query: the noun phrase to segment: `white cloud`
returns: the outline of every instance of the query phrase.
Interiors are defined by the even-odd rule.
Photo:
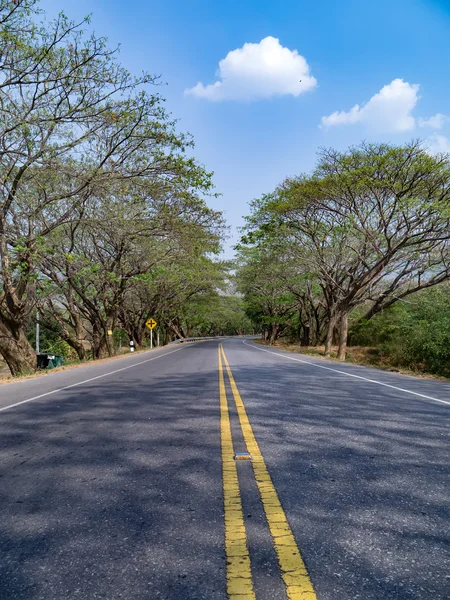
[[[434,129],[441,129],[445,124],[450,122],[450,118],[448,116],[438,113],[428,119],[419,119],[418,123],[420,127],[430,127]]]
[[[310,68],[305,58],[299,54],[297,50],[291,50],[281,45],[278,39],[269,36],[256,43],[245,43],[243,47],[229,52],[225,58],[220,61],[217,75],[218,79],[215,83],[207,85],[200,82],[194,87],[184,91],[188,94],[214,101],[227,100],[248,100],[285,95],[297,96],[317,86],[317,80],[310,74]]]
[[[442,135],[438,134],[434,134],[425,141],[429,151],[434,154],[450,153],[450,140],[446,137]]]
[[[322,129],[338,125],[361,123],[371,130],[379,132],[402,132],[414,129],[416,124],[415,118],[411,114],[419,99],[419,85],[406,82],[401,79],[394,79],[391,83],[385,86],[367,102],[362,105],[356,105],[347,112],[335,112],[328,116],[322,117],[321,124]]]

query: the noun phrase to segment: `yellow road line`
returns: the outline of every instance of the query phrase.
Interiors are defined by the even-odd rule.
[[[227,583],[227,593],[230,600],[256,600],[253,587],[249,554],[247,544],[247,539],[242,507],[236,464],[234,458],[234,453],[228,403],[226,394],[223,369],[220,351],[221,344],[218,351],[219,386],[220,398],[220,418],[223,484],[225,527],[226,575]]]
[[[247,451],[252,455],[252,464],[256,481],[260,494],[269,528],[277,555],[282,577],[286,587],[286,592],[289,600],[316,600],[316,595],[295,539],[266,466],[265,462],[256,439],[245,408],[224,351],[221,347],[224,362],[228,375]]]

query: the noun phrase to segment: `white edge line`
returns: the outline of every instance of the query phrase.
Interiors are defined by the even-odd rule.
[[[450,405],[450,402],[422,394],[382,382],[339,370],[315,363],[307,361],[276,352],[261,348],[256,345],[247,343],[246,340],[242,340],[244,344],[252,348],[278,356],[282,358],[288,359],[334,372],[351,377],[359,379],[393,389],[420,397],[426,399],[438,402],[443,404]]]
[[[60,388],[42,394],[16,403],[5,407],[0,408],[0,412],[2,412],[9,409],[35,400],[40,399],[53,394],[94,381],[134,367],[169,355],[170,354],[177,352],[188,346],[184,346],[163,354],[159,355],[119,369],[91,378]]]

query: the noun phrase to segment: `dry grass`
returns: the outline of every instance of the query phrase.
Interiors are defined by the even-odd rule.
[[[4,362],[0,361],[0,385],[13,382],[18,382],[48,375],[52,373],[69,370],[89,365],[96,365],[117,360],[126,356],[129,356],[149,351],[149,348],[144,348],[131,353],[128,351],[118,355],[111,357],[100,359],[94,361],[90,360],[75,362],[56,368],[48,370],[43,369],[29,375],[14,377],[9,373],[9,369]]]
[[[440,376],[431,374],[424,371],[419,368],[413,370],[393,365],[388,356],[384,355],[377,347],[349,346],[347,349],[347,354],[345,362],[372,367],[387,371],[416,376],[424,378],[450,381],[450,379]],[[288,351],[313,356],[324,359],[324,346],[305,347],[282,340],[276,342],[274,346]],[[337,347],[333,347],[330,357],[325,359],[338,362],[342,362],[337,359]],[[265,345],[269,345],[261,340],[255,340],[256,342]]]

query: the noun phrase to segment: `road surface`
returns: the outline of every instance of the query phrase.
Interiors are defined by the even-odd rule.
[[[271,349],[240,339],[224,340],[222,353],[217,340],[161,349],[0,386],[0,600],[124,599],[129,600],[286,600],[447,600],[450,596],[449,418],[450,414],[450,384],[337,363]],[[234,454],[249,451],[253,460],[234,460]]]

